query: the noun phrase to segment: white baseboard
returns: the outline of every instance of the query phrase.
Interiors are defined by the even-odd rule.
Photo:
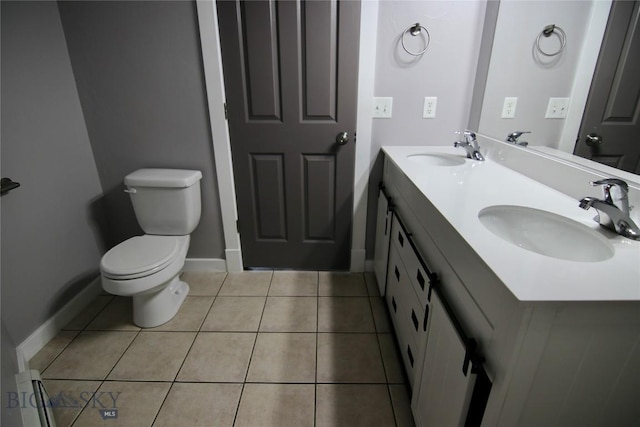
[[[19,371],[29,370],[28,361],[39,351],[53,338],[57,335],[59,331],[77,315],[94,299],[102,292],[100,277],[99,275],[85,288],[81,291],[51,317],[47,320],[28,337],[16,347]]]
[[[365,272],[365,261],[366,253],[365,249],[351,249],[351,257],[350,272]]]
[[[365,260],[365,272],[374,272],[374,260]]]
[[[188,272],[193,271],[227,271],[227,263],[224,259],[204,258],[206,259],[196,258],[187,258],[184,265],[183,270]]]
[[[227,264],[227,271],[232,272],[238,272],[243,271],[243,267],[242,254],[240,249],[225,249],[225,253]]]

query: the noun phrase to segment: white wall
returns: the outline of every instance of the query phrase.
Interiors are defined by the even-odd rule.
[[[587,36],[594,2],[586,0],[574,1],[523,1],[503,0],[500,5],[480,123],[479,132],[503,140],[508,133],[516,130],[533,131],[525,138],[530,144],[558,147],[566,119],[544,119],[550,97],[572,97],[572,90],[583,48]],[[555,57],[549,58],[535,54],[534,44],[540,31],[548,24],[555,24],[565,31],[567,39],[564,51]],[[504,97],[518,97],[515,119],[501,119]],[[543,49],[551,51],[559,45],[556,37],[547,39],[542,37]],[[566,137],[575,139],[575,134]],[[592,49],[599,50],[599,44]]]
[[[392,1],[382,0],[379,4],[379,12],[375,77],[375,97],[393,97],[393,114],[391,119],[373,119],[371,155],[373,166],[369,182],[369,201],[377,201],[377,185],[381,177],[381,164],[380,147],[384,145],[452,145],[456,138],[453,132],[466,128],[469,118],[486,5],[485,0],[455,1]],[[418,22],[429,30],[431,40],[429,48],[421,57],[414,58],[403,51],[400,41],[404,29]],[[367,259],[373,258],[375,203],[370,203],[368,209],[367,240]],[[426,96],[438,97],[436,119],[422,119],[423,101]],[[406,40],[410,48],[421,49],[418,38],[407,35]]]

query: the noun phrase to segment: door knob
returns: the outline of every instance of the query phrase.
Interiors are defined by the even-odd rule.
[[[586,136],[586,144],[591,147],[596,147],[600,146],[603,142],[603,140],[601,136],[595,133],[591,133]]]
[[[340,132],[336,137],[336,143],[340,145],[346,145],[349,140],[349,136],[347,132]]]

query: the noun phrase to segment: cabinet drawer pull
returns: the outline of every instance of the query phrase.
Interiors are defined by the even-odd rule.
[[[398,266],[395,266],[395,270],[394,272],[397,280],[399,281],[400,279],[400,273],[397,267]]]
[[[425,307],[425,314],[423,322],[423,331],[425,331],[426,333],[428,320],[429,312],[429,304],[426,304]]]
[[[401,232],[399,230],[398,235],[398,240],[400,244],[401,247],[403,247],[404,239]]]
[[[425,280],[420,270],[418,268],[417,273],[417,279],[422,290],[424,290],[425,286]]]
[[[394,308],[394,312],[397,312],[397,303],[396,305],[395,299],[396,298],[392,297],[392,301],[391,299],[393,310]]]
[[[412,308],[411,314],[411,318],[414,325],[415,330],[418,331],[419,326],[419,322],[415,313],[413,309]]]
[[[407,346],[407,353],[410,363],[410,364],[412,368],[414,364],[414,360],[410,346]]]

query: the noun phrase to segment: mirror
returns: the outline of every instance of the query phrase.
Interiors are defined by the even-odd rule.
[[[594,162],[570,156],[573,152],[611,5],[610,0],[555,1],[541,0],[504,0],[488,2],[481,55],[491,55],[485,67],[486,81],[483,94],[476,93],[474,99],[478,132],[503,141],[509,133],[516,131],[533,131],[520,138],[527,141],[531,149],[587,165]],[[552,97],[557,98],[570,98],[565,118],[545,118]],[[562,52],[554,56],[541,55],[535,42],[539,40],[542,51],[553,53],[561,48],[562,42],[561,34],[556,32],[547,37],[539,35],[550,24],[560,27],[566,35],[566,44]],[[515,117],[503,118],[505,98],[517,98],[515,104],[510,100],[510,107],[515,107]],[[635,182],[640,181],[640,176],[624,173],[633,177]],[[599,163],[591,166],[599,168]]]

